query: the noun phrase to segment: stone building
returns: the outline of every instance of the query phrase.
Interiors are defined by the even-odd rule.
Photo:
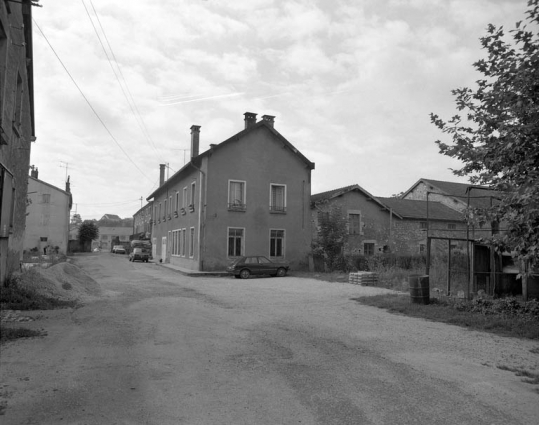
[[[31,0],[22,0],[18,2],[0,1],[0,178],[0,285],[12,271],[19,270],[22,258],[25,226],[29,162],[31,149],[31,145],[35,140],[33,81],[32,4]]]

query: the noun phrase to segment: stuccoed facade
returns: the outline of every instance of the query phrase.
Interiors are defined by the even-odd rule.
[[[289,261],[293,269],[307,268],[311,239],[311,228],[309,208],[311,189],[311,172],[315,165],[306,158],[274,128],[274,117],[265,115],[261,121],[256,122],[256,114],[245,113],[245,129],[219,144],[213,144],[209,150],[199,154],[200,126],[191,126],[191,161],[169,179],[164,181],[164,166],[161,167],[160,187],[146,199],[153,201],[152,236],[154,259],[193,270],[223,271],[229,262],[241,255],[263,255],[269,258]]]

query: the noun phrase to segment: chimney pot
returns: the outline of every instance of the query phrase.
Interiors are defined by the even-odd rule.
[[[256,124],[256,120],[257,114],[255,113],[250,112],[246,112],[245,114],[244,112],[245,119],[244,117],[245,125],[245,129],[249,128]]]
[[[201,127],[197,125],[192,125],[190,129],[191,129],[191,159],[194,158],[199,155],[200,127],[201,129]]]
[[[166,164],[160,164],[160,171],[159,186],[161,186],[164,184],[165,180],[165,172]]]
[[[267,115],[263,115],[262,117],[263,121],[270,125],[273,129],[274,125],[275,116]]]

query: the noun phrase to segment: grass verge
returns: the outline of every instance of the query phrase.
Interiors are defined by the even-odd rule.
[[[440,301],[432,298],[430,305],[412,304],[408,296],[396,294],[389,294],[355,298],[353,300],[363,304],[385,309],[391,312],[461,326],[470,329],[490,332],[506,336],[534,339],[539,339],[539,317],[532,314],[523,313],[510,314],[506,312],[496,313],[487,313],[479,311],[473,311],[473,301]]]

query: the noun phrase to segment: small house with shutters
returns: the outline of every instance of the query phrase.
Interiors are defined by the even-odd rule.
[[[257,122],[257,114],[249,112],[244,114],[244,129],[219,143],[210,145],[210,149],[199,154],[200,136],[200,126],[191,126],[191,151],[190,162],[165,181],[165,164],[160,165],[160,186],[146,199],[153,203],[152,222],[152,254],[155,260],[176,265],[190,270],[205,271],[222,271],[234,259],[244,255],[262,255],[272,259],[288,261],[294,269],[308,267],[308,257],[311,247],[311,224],[309,207],[311,195],[311,172],[315,166],[296,147],[275,129],[273,116],[265,115]]]

